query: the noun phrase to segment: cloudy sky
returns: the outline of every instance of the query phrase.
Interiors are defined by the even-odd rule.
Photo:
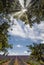
[[[18,20],[18,21],[14,19],[13,19],[11,24],[14,24],[10,26],[12,27],[9,28],[9,32],[10,36],[8,42],[11,44],[13,44],[13,49],[9,49],[8,52],[9,50],[9,55],[27,55],[31,54],[27,52],[28,48],[27,49],[26,45],[29,45],[33,43],[34,42],[41,43],[39,42],[44,43],[44,21],[41,22],[43,23],[38,24],[40,25],[34,24],[34,25],[31,29],[29,25],[25,25],[22,21]]]
[[[44,43],[44,21],[43,21],[38,25],[36,24],[35,23],[31,29],[30,27],[27,23],[27,25],[23,24],[25,23],[20,20],[12,19],[11,17],[11,24],[10,22],[11,27],[8,29],[9,33],[8,33],[10,36],[8,40],[9,43],[12,44],[13,44],[13,49],[8,49],[9,55],[27,55],[31,54],[27,52],[28,48],[25,46],[28,45],[33,44],[33,42],[37,43],[35,42],[40,43]],[[3,54],[2,51],[1,54]]]

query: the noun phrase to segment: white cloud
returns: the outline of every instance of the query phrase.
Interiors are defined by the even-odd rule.
[[[39,24],[33,24],[35,25],[31,28],[27,25],[26,27],[28,31],[27,32],[27,37],[30,38],[35,41],[40,40],[44,40],[44,21],[43,21]]]
[[[14,51],[8,50],[9,54],[7,55],[18,55],[18,53]]]
[[[32,53],[30,52],[24,51],[24,55],[30,55]]]
[[[23,47],[23,46],[19,44],[15,47],[19,48]]]
[[[13,36],[17,35],[20,36],[24,38],[25,36],[25,38],[29,38],[35,41],[40,40],[44,40],[44,21],[41,22],[43,23],[38,24],[40,25],[34,24],[34,25],[31,29],[29,25],[24,25],[24,23],[22,21],[18,20],[18,21],[14,19],[15,20],[11,22],[15,22],[13,23],[17,25],[12,25],[9,30],[9,34],[11,35],[15,35]],[[11,32],[11,27],[13,30]],[[18,46],[19,46],[19,45],[18,44]]]
[[[26,37],[25,33],[24,32],[24,27],[25,27],[23,23],[21,21],[17,21],[15,18],[12,22],[15,22],[13,23],[17,25],[12,25],[8,30],[10,35],[18,35],[22,37]],[[11,31],[11,29],[12,29],[12,30]]]
[[[16,25],[13,25],[10,27],[9,32],[10,35],[13,35],[16,36],[17,35],[23,38],[28,38],[34,41],[34,42],[38,42],[38,43],[44,41],[44,21],[42,21],[40,24],[37,25],[37,24],[34,24],[34,26],[31,29],[30,26],[28,24],[27,25],[24,25],[24,23],[21,21],[20,20],[17,21],[17,20],[14,19],[14,24],[16,24]],[[11,27],[13,30],[11,31]],[[18,45],[18,47],[21,47]],[[13,21],[12,21],[13,22]],[[40,41],[41,40],[41,41]],[[39,41],[39,42],[38,41]]]
[[[27,54],[29,52],[25,51],[24,50],[24,54]]]
[[[40,42],[44,44],[44,41]]]
[[[9,55],[18,55],[18,53],[14,52],[9,52],[8,56]]]

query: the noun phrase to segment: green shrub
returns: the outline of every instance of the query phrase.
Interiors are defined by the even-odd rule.
[[[4,63],[9,61],[9,59],[4,59],[6,60],[2,60],[1,59],[0,64],[1,65]]]
[[[32,60],[26,63],[29,63],[27,64],[36,65],[40,65],[40,63]]]
[[[44,65],[44,63],[41,59],[40,62],[39,60],[40,64],[43,64]]]

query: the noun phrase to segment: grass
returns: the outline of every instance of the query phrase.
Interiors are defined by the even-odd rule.
[[[10,60],[8,59],[4,59],[6,60],[0,60],[0,65],[1,65],[6,62]]]

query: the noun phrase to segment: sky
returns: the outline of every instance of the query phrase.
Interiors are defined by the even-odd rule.
[[[44,21],[43,21],[38,25],[36,24],[35,23],[31,29],[30,26],[28,24],[26,25],[20,20],[17,21],[16,19],[13,19],[11,23],[12,24],[14,25],[10,25],[12,26],[8,29],[9,33],[8,33],[10,36],[8,42],[11,44],[13,44],[13,49],[9,49],[8,52],[9,50],[9,55],[29,55],[31,53],[26,51],[29,49],[25,46],[35,43],[33,42],[38,43],[44,43]]]
[[[11,24],[10,22],[11,27],[7,30],[10,31],[7,33],[11,36],[8,38],[8,43],[13,44],[13,49],[8,49],[9,54],[7,55],[29,55],[31,53],[29,52],[30,53],[27,52],[28,48],[25,46],[35,43],[33,42],[38,43],[44,43],[44,21],[40,21],[42,22],[40,24],[36,24],[36,22],[32,27],[31,29],[29,25],[30,24],[25,25],[24,22],[23,22],[20,20],[18,20],[11,18]],[[0,54],[3,54],[2,51]]]

